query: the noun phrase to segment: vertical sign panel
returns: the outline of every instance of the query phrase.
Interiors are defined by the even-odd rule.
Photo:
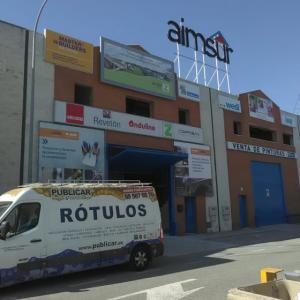
[[[179,162],[175,165],[175,169],[176,191],[178,195],[189,196],[195,196],[203,194],[205,192],[211,191],[211,180],[212,176],[211,167],[211,158],[210,147],[207,145],[201,145],[186,143],[178,142],[174,142],[175,151],[187,154],[187,159]]]

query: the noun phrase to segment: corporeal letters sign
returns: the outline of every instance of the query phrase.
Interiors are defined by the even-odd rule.
[[[295,152],[291,152],[267,147],[252,145],[227,141],[227,149],[232,150],[246,152],[266,155],[275,156],[283,158],[296,158],[296,156]]]
[[[55,101],[55,122],[72,124],[101,129],[104,129],[130,133],[177,140],[196,143],[203,143],[203,132],[201,128],[195,127],[174,123],[167,122],[155,119],[107,110],[60,101]]]
[[[241,107],[240,101],[239,101],[236,99],[228,96],[220,95],[218,96],[219,100],[219,106],[224,109],[240,113],[242,112]]]
[[[184,25],[184,19],[182,17],[179,25],[176,21],[170,20],[167,24],[171,26],[168,32],[168,39],[172,42],[179,44],[188,48],[191,47],[196,51],[201,51],[207,56],[212,58],[216,58],[220,61],[229,64],[230,60],[229,54],[233,52],[233,49],[229,47],[224,39],[220,40],[219,38],[208,37],[207,39],[204,35],[189,28]],[[201,45],[198,44],[201,43]]]

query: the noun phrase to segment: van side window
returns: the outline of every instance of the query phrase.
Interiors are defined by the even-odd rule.
[[[19,205],[13,209],[13,210],[7,217],[5,221],[9,221],[10,228],[8,236],[11,236],[19,234],[27,231],[32,229],[37,226],[38,222],[39,222],[40,208],[40,204],[38,203],[29,203],[27,204],[23,204]]]

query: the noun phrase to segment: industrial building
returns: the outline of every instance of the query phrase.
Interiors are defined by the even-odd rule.
[[[125,45],[103,38],[100,47],[48,30],[43,35],[38,34],[36,71],[33,164],[33,176],[36,181],[111,180],[139,180],[153,183],[157,192],[165,231],[174,234],[226,231],[243,227],[299,221],[300,210],[299,187],[299,155],[300,151],[299,120],[297,116],[280,111],[279,107],[260,90],[234,95],[178,78],[172,62],[153,55],[138,45]],[[32,31],[0,21],[0,84],[2,108],[1,112],[0,151],[0,192],[28,181],[28,132],[29,116],[31,45]]]

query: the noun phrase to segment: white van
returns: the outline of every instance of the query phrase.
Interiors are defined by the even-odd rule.
[[[17,188],[2,195],[0,201],[0,287],[6,286],[20,282],[100,267],[129,262],[131,266],[137,270],[142,270],[147,267],[152,258],[163,254],[163,236],[159,206],[154,188],[150,184],[117,182],[119,183],[105,183],[89,184],[85,183],[67,184],[33,184]]]

